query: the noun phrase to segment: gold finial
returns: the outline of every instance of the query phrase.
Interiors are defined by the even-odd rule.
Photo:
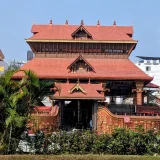
[[[100,21],[98,19],[97,26],[100,26]]]
[[[116,21],[114,19],[113,25],[116,26]]]
[[[81,21],[81,25],[84,25],[84,21],[82,19]]]

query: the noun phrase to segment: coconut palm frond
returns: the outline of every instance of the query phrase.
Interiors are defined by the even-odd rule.
[[[18,128],[22,127],[23,124],[26,119],[26,117],[22,116],[16,116],[14,120],[15,123]]]
[[[12,117],[9,116],[6,120],[5,122],[6,126],[7,129],[8,127],[12,121]]]
[[[5,88],[1,85],[0,86],[0,95],[1,95],[5,96],[6,94]]]
[[[22,99],[22,97],[26,94],[23,92],[16,92],[12,94],[11,94],[9,98],[10,104],[13,108],[14,107],[16,106],[18,101],[21,99]]]
[[[37,87],[39,87],[39,79],[36,74],[36,73],[30,70],[21,70],[24,72],[25,76],[30,82],[31,84]]]
[[[7,84],[8,86],[10,82],[12,77],[15,72],[16,71],[11,70],[7,70],[9,71],[6,71],[4,75],[2,76],[1,81],[3,83],[0,83],[6,86]]]

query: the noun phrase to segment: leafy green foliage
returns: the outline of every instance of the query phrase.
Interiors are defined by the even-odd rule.
[[[40,131],[36,133],[36,139],[35,144],[36,153],[47,154],[107,154],[128,155],[143,155],[147,154],[151,155],[160,153],[160,137],[153,131],[142,132],[140,131],[135,132],[130,130],[123,129],[117,128],[113,133],[112,135],[105,134],[99,135],[96,134],[89,131],[85,131],[67,132],[62,131],[58,133],[52,133],[54,134],[44,136],[44,134]]]
[[[18,139],[20,138],[20,134],[25,130],[27,122],[27,120],[32,109],[35,105],[39,105],[45,96],[49,93],[51,93],[47,91],[51,91],[47,88],[54,84],[50,81],[39,80],[35,73],[33,71],[29,70],[23,70],[24,76],[21,80],[13,80],[12,77],[17,71],[12,70],[8,70],[4,75],[0,77],[0,129],[1,137],[0,146],[3,150],[7,148],[7,152],[10,153],[14,152],[16,148],[16,144]]]

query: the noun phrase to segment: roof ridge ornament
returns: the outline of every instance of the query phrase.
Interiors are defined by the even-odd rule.
[[[71,88],[68,92],[71,94],[74,93],[72,92],[76,90],[77,92],[78,90],[82,92],[83,94],[87,94],[87,92],[81,87],[79,82],[77,82],[77,84]]]
[[[52,19],[50,19],[50,23],[48,24],[52,25]]]
[[[100,21],[98,19],[97,26],[100,26]]]
[[[84,25],[84,21],[82,19],[81,21],[81,25]]]
[[[68,26],[68,20],[66,20],[65,25]]]
[[[113,26],[116,26],[116,21],[114,19]]]

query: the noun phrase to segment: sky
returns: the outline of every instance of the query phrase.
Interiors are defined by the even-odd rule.
[[[27,52],[30,48],[28,44],[25,42],[25,38],[28,38],[32,35],[30,31],[33,23],[38,24],[49,24],[51,18],[54,24],[64,24],[67,18],[70,24],[80,24],[80,22],[83,18],[85,25],[96,25],[98,20],[100,20],[101,25],[112,25],[114,20],[116,21],[117,25],[133,25],[134,29],[134,34],[133,38],[139,41],[135,49],[131,54],[130,58],[134,63],[136,59],[135,56],[160,56],[160,50],[159,52],[160,42],[160,0],[79,0],[81,1],[75,0],[0,0],[0,48],[5,56],[5,61],[16,60],[26,60],[27,56]]]

